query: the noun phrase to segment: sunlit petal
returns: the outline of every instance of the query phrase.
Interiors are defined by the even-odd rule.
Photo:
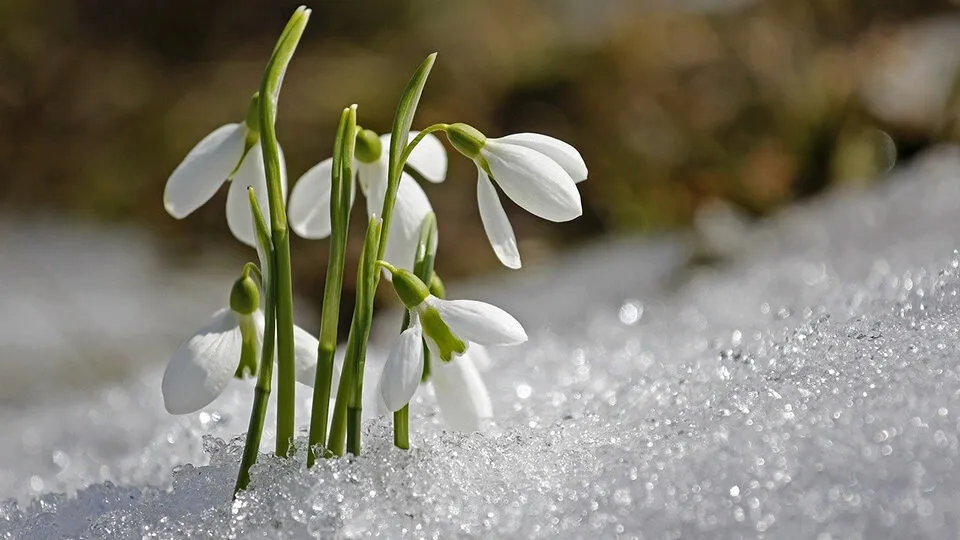
[[[424,302],[436,309],[442,319],[459,338],[484,345],[508,345],[521,343],[527,341],[527,336],[521,324],[512,316],[500,308],[487,303],[473,300],[443,300],[431,295]]]
[[[193,212],[212,197],[234,169],[243,152],[245,129],[242,124],[227,124],[217,129],[200,141],[177,167],[167,181],[164,194],[164,205],[168,213],[175,218],[181,219]]]
[[[443,182],[447,171],[448,161],[446,150],[439,138],[430,133],[423,138],[410,154],[407,163],[415,169],[427,180],[433,183]],[[409,139],[413,140],[419,132],[411,130]],[[389,145],[389,135],[387,141]]]
[[[161,386],[165,407],[172,414],[186,414],[197,411],[210,403],[221,394],[236,371],[241,356],[242,338],[236,314],[226,307],[213,315],[209,323],[182,343],[169,362],[164,373]]]
[[[581,155],[574,147],[563,141],[546,135],[534,133],[518,133],[495,139],[501,142],[523,146],[542,153],[559,164],[575,182],[580,182],[586,179],[588,174],[586,165]]]
[[[477,369],[467,356],[456,357],[450,362],[431,362],[431,380],[440,411],[446,425],[451,429],[457,431],[477,431],[483,428],[486,420],[493,417],[491,401],[486,387]]]
[[[481,372],[485,372],[491,367],[493,362],[486,347],[477,343],[470,343],[466,352],[461,356],[464,358],[468,358],[476,367]]]
[[[331,197],[331,179],[333,160],[328,158],[310,169],[297,181],[292,190],[288,208],[289,222],[292,229],[301,237],[311,239],[317,239],[329,236],[331,229],[330,209]]]
[[[298,326],[294,325],[294,353],[295,375],[297,381],[308,386],[313,387],[315,382],[319,343],[317,339],[308,332]]]
[[[581,199],[575,183],[559,164],[540,152],[521,146],[488,140],[481,153],[488,163],[493,178],[501,187],[507,196],[524,209],[544,219],[557,222],[569,221],[582,214]]]
[[[402,332],[398,338],[385,364],[379,385],[382,399],[388,410],[392,412],[398,411],[408,403],[415,393],[419,385],[423,372],[423,344],[421,327],[414,314],[410,327]]]
[[[422,224],[427,215],[433,211],[430,202],[420,185],[409,175],[403,172],[399,185],[387,244],[384,259],[399,268],[413,269],[416,251],[419,241]]]
[[[247,191],[247,187],[253,187],[259,206],[269,229],[270,220],[266,180],[263,166],[261,146],[257,144],[252,147],[244,158],[243,162],[232,180],[228,193],[226,207],[226,217],[228,225],[235,238],[248,245],[256,247],[253,220]]]
[[[485,173],[478,166],[478,178],[477,193],[480,215],[486,234],[495,253],[502,264],[512,269],[519,269],[521,265],[520,256],[514,232],[496,190]]]

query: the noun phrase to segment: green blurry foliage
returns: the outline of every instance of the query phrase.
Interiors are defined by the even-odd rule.
[[[920,21],[945,17],[955,8],[949,1],[791,0],[728,3],[698,1],[386,0],[362,2],[319,2],[285,83],[277,125],[291,181],[331,152],[338,110],[355,101],[363,127],[388,131],[396,99],[411,70],[429,51],[441,53],[416,120],[417,127],[438,121],[471,123],[492,137],[520,131],[543,132],[566,140],[581,150],[590,169],[590,179],[582,184],[585,218],[566,224],[548,224],[506,204],[528,264],[569,243],[610,232],[659,230],[689,223],[702,204],[722,198],[757,216],[841,182],[864,181],[888,169],[896,147],[901,159],[936,141],[954,138],[957,123],[904,125],[867,108],[860,97],[863,74],[890,51],[896,35]],[[209,1],[6,0],[0,6],[0,158],[6,167],[0,180],[0,205],[21,211],[55,209],[76,215],[138,223],[157,232],[175,253],[189,253],[213,238],[230,241],[222,216],[226,189],[184,222],[165,215],[161,201],[165,179],[194,143],[221,123],[240,121],[278,32],[297,2]],[[447,183],[427,186],[443,236],[437,264],[445,277],[498,267],[492,250],[476,248],[486,244],[476,205],[474,165],[453,157]],[[327,243],[295,240],[294,248],[300,292],[319,298]],[[348,254],[356,261],[360,238]]]

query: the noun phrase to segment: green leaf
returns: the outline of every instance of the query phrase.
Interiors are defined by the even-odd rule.
[[[409,134],[422,92],[434,63],[436,59],[437,53],[432,53],[423,61],[408,83],[401,96],[396,112],[391,135],[391,141],[389,157],[390,176],[391,180],[395,176],[399,177],[400,157],[408,142]]]

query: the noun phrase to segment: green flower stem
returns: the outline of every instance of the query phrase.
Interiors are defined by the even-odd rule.
[[[326,441],[330,397],[338,330],[340,301],[341,297],[350,209],[350,192],[352,188],[352,168],[356,129],[356,105],[342,111],[333,156],[331,199],[331,220],[332,230],[319,336],[318,359],[312,406],[307,459],[308,467],[312,467],[316,459],[315,448]]]
[[[360,455],[361,436],[363,377],[367,344],[369,337],[373,312],[373,299],[380,273],[379,266],[368,263],[375,255],[375,248],[381,237],[382,230],[380,221],[374,217],[369,224],[360,266],[361,272],[358,281],[358,290],[362,291],[362,295],[358,300],[358,304],[364,308],[360,312],[360,319],[368,324],[361,325],[356,348],[356,355],[352,362],[354,391],[350,395],[350,404],[348,408],[348,429],[347,450],[355,455]]]
[[[394,427],[394,445],[398,448],[405,450],[410,449],[409,434],[409,402],[399,410],[393,413]]]
[[[290,455],[295,427],[295,376],[292,286],[289,237],[281,180],[281,165],[275,127],[279,91],[288,65],[303,33],[311,11],[302,6],[295,11],[279,40],[267,65],[260,87],[259,114],[260,139],[268,189],[269,212],[276,265],[276,272],[270,272],[276,301],[278,368],[277,426],[276,455],[283,457]]]
[[[248,486],[250,479],[249,470],[257,461],[266,411],[271,390],[275,341],[275,328],[276,324],[274,298],[272,284],[263,282],[263,276],[272,276],[276,263],[269,233],[252,188],[247,188],[254,218],[255,232],[262,251],[261,256],[269,268],[261,273],[258,269],[257,274],[261,280],[261,287],[264,293],[265,328],[253,404],[238,476],[234,491],[234,495]]]
[[[421,232],[415,255],[414,273],[425,283],[430,283],[432,277],[437,245],[437,228],[435,215],[431,212],[425,218],[421,226]],[[409,449],[409,403],[394,413],[394,445],[402,449]],[[410,322],[409,311],[405,311],[401,331],[408,329]],[[424,346],[423,353],[426,357],[430,354]]]
[[[381,214],[382,221],[375,236],[379,239],[375,257],[368,256],[362,259],[358,275],[367,277],[369,281],[360,281],[358,285],[358,298],[348,340],[347,356],[337,396],[328,447],[332,452],[342,454],[344,434],[340,430],[344,412],[347,413],[348,450],[359,455],[363,374],[365,363],[366,344],[372,322],[374,296],[381,275],[376,261],[382,260],[385,251],[397,192],[404,164],[401,158],[408,145],[410,127],[425,84],[436,58],[435,52],[424,60],[413,75],[402,93],[394,119],[389,155],[388,182]],[[340,402],[350,403],[349,412],[346,405]],[[351,348],[350,338],[356,342]],[[371,238],[369,227],[367,241]]]
[[[445,131],[450,125],[443,123],[437,123],[439,124],[434,124],[420,131],[410,142],[403,151],[400,158],[401,163],[406,164],[413,149],[429,134],[439,131]]]
[[[381,232],[381,221],[374,216],[369,221],[360,262],[358,266],[357,291],[357,302],[349,335],[343,369],[336,399],[333,419],[328,442],[328,449],[335,455],[343,455],[345,442],[347,450],[355,454],[359,454],[360,438],[360,428],[362,416],[362,377],[365,359],[367,341],[369,337],[372,314],[372,299],[368,298],[373,294],[379,271],[376,265],[370,265],[366,262],[374,257]]]

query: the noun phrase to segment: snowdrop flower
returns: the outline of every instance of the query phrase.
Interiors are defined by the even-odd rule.
[[[451,144],[464,155],[474,161],[478,170],[477,196],[480,214],[486,234],[499,260],[506,266],[515,270],[522,266],[514,232],[492,183],[491,177],[510,199],[529,212],[541,218],[556,222],[566,222],[582,215],[581,199],[575,184],[587,179],[587,168],[578,151],[567,143],[545,135],[533,133],[521,133],[490,139],[469,125],[458,123],[447,127],[446,132]]]
[[[456,397],[456,393],[483,385],[474,365],[464,360],[470,342],[482,345],[511,345],[526,342],[527,335],[519,322],[505,311],[487,303],[470,300],[444,300],[430,294],[427,286],[412,273],[381,262],[383,266],[393,274],[393,284],[398,296],[410,312],[410,327],[401,333],[385,364],[380,383],[380,394],[389,411],[397,411],[409,402],[418,387],[423,371],[423,335],[438,361],[433,364],[463,362],[463,365],[439,375],[440,394],[450,389],[449,398],[474,402],[468,409],[475,411],[476,415],[487,414],[489,398],[478,393]],[[455,419],[461,416],[458,412],[450,412]],[[448,406],[449,410],[456,411],[456,407]]]
[[[170,360],[164,372],[161,387],[166,410],[172,414],[187,414],[197,411],[214,401],[224,390],[232,377],[255,376],[264,332],[264,316],[259,307],[259,293],[256,285],[250,277],[245,275],[235,283],[230,296],[230,307],[217,311],[208,323],[181,344]],[[316,367],[318,340],[299,327],[294,326],[296,381],[309,386],[313,385]]]
[[[450,362],[432,362],[430,380],[444,422],[451,430],[468,432],[481,430],[486,422],[493,417],[492,405],[489,394],[480,373],[482,363],[489,360],[485,348],[478,344],[472,342],[465,353]]]
[[[328,158],[306,172],[295,184],[291,193],[288,211],[290,226],[299,236],[310,239],[326,238],[331,232],[330,214],[332,158]],[[432,208],[422,188],[407,172],[403,172],[399,184],[389,239],[386,248],[385,259],[400,267],[412,268],[422,222]],[[350,188],[354,195],[353,181],[358,183],[367,200],[368,216],[381,215],[388,179],[388,150],[391,138],[389,134],[378,136],[371,130],[362,130],[357,134],[354,166],[355,178],[350,179]],[[437,183],[444,181],[447,167],[447,155],[442,143],[433,134],[427,134],[410,154],[408,163],[430,182]],[[414,138],[418,132],[410,132],[410,139]]]
[[[246,190],[248,186],[254,187],[261,208],[268,208],[266,177],[259,137],[257,102],[259,98],[256,93],[251,101],[245,122],[227,124],[216,129],[199,142],[176,168],[167,181],[164,194],[164,205],[168,213],[176,219],[182,219],[193,212],[213,197],[223,183],[231,181],[226,204],[226,219],[232,233],[239,241],[255,247],[253,221]],[[283,152],[279,147],[282,191],[286,195],[286,170]],[[269,227],[269,215],[265,212],[265,218]]]

